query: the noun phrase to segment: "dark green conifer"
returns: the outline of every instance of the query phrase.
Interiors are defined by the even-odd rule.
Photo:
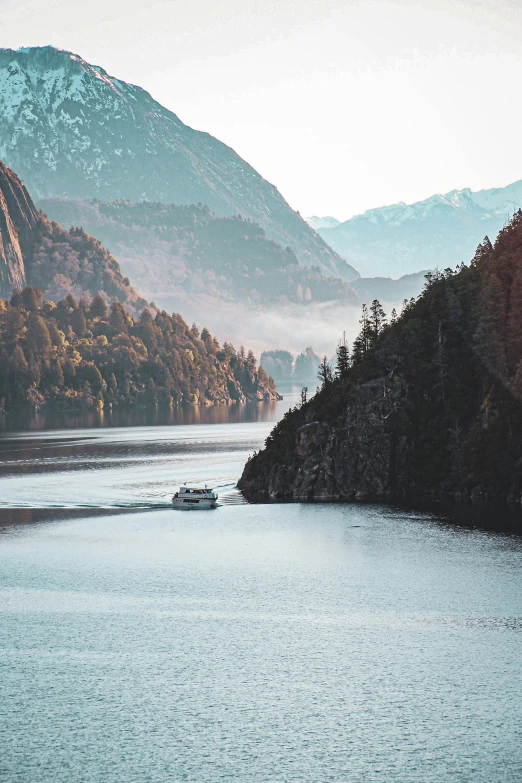
[[[348,370],[350,366],[350,354],[345,332],[343,332],[343,337],[337,348],[336,355],[336,364],[335,373],[338,378],[344,375]]]

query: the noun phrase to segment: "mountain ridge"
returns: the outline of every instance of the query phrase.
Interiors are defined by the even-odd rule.
[[[502,188],[491,188],[473,192],[470,188],[455,189],[443,194],[436,194],[410,205],[403,202],[367,210],[335,226],[317,227],[317,232],[341,254],[349,249],[363,277],[386,275],[392,277],[417,272],[422,269],[453,267],[460,263],[465,263],[473,255],[474,249],[484,235],[496,236],[499,231],[522,205],[522,179]]]

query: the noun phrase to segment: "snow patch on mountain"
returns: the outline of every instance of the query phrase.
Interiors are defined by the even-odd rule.
[[[316,231],[322,228],[331,228],[336,226],[340,224],[340,221],[334,217],[330,216],[323,217],[313,216],[305,217],[305,221]]]

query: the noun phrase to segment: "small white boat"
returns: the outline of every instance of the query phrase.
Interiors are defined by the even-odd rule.
[[[212,489],[205,487],[204,489],[185,486],[180,487],[179,491],[175,493],[172,499],[172,503],[174,508],[189,510],[192,509],[207,509],[216,507],[218,498],[218,494]]]

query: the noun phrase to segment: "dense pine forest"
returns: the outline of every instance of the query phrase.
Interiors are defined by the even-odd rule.
[[[247,463],[240,484],[247,494],[284,498],[325,500],[404,499],[420,496],[446,496],[477,499],[498,498],[520,503],[522,488],[522,213],[518,213],[499,235],[493,247],[486,237],[469,266],[428,274],[423,295],[406,303],[399,317],[393,312],[388,319],[378,301],[363,310],[360,332],[351,350],[343,341],[339,346],[334,374],[324,361],[319,374],[322,388],[317,394],[288,413],[267,439],[265,448]]]
[[[194,324],[190,329],[180,315],[143,310],[138,320],[134,319],[119,301],[114,301],[109,308],[101,294],[91,300],[83,297],[77,302],[71,293],[56,303],[44,300],[40,288],[27,287],[14,292],[9,302],[0,299],[0,409],[9,411],[21,407],[43,407],[91,409],[118,406],[169,406],[183,403],[204,404],[277,398],[274,383],[256,363],[254,355],[226,343],[221,347],[205,328],[200,332]]]

